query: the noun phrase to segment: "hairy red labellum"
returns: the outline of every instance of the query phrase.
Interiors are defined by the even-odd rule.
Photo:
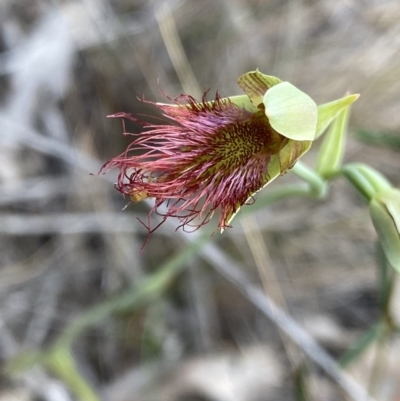
[[[220,210],[218,227],[223,229],[229,226],[229,219],[253,194],[263,187],[268,180],[267,169],[271,156],[279,152],[289,141],[271,128],[267,118],[262,110],[253,113],[232,103],[227,98],[223,99],[217,94],[214,101],[208,102],[204,94],[202,102],[198,102],[190,96],[182,95],[176,100],[175,105],[158,104],[150,102],[162,110],[164,116],[169,119],[168,124],[156,125],[141,121],[128,114],[123,113],[112,116],[127,118],[142,124],[144,128],[143,132],[137,135],[124,153],[103,165],[102,172],[117,167],[120,171],[116,188],[136,202],[148,198],[155,198],[155,204],[150,213],[155,211],[163,217],[162,223],[169,217],[177,217],[180,222],[179,227],[196,229],[208,222],[215,210]],[[150,233],[158,227],[152,228],[147,224],[146,226]],[[160,211],[162,203],[166,208]]]

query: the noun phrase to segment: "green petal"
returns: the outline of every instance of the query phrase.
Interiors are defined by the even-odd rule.
[[[323,104],[318,107],[318,118],[315,138],[317,138],[325,131],[328,126],[332,121],[343,109],[351,104],[357,100],[359,96],[358,94],[353,94],[333,101],[328,103]]]
[[[299,158],[307,152],[311,147],[313,141],[298,141],[290,140],[286,146],[279,152],[280,170],[280,175],[283,175],[290,171]]]
[[[257,70],[246,73],[239,77],[238,83],[241,88],[249,98],[253,105],[257,107],[263,103],[263,98],[265,93],[272,87],[282,82],[279,78],[263,74]]]
[[[228,98],[230,102],[234,104],[239,107],[243,108],[249,111],[250,112],[254,113],[259,111],[251,102],[248,96],[246,95],[241,95],[237,96],[232,96]],[[225,97],[224,99],[221,100],[225,100]]]
[[[328,134],[325,136],[318,153],[315,170],[322,176],[326,178],[332,173],[339,169],[342,163],[344,152],[348,121],[349,111],[349,107],[345,107],[339,114],[330,127]]]
[[[290,139],[301,141],[312,141],[315,137],[318,114],[317,107],[314,101],[306,94],[288,82],[283,82],[276,85],[266,92],[264,96],[263,101],[265,108],[265,113],[269,120],[271,126],[280,134]]]

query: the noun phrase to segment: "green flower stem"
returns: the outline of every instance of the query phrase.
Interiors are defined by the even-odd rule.
[[[380,173],[371,167],[367,165],[361,163],[347,164],[347,168],[355,169],[363,175],[368,181],[371,186],[375,191],[377,193],[392,187],[391,183]]]
[[[327,183],[317,172],[312,169],[308,167],[299,160],[294,166],[291,171],[304,181],[310,185],[310,192],[315,198],[320,199],[326,196],[327,190]]]
[[[374,188],[365,176],[361,173],[355,169],[350,168],[346,165],[339,173],[338,175],[343,175],[349,182],[358,192],[364,199],[368,203],[372,199],[376,192]]]
[[[348,164],[337,170],[332,172],[325,178],[332,180],[344,176],[349,182],[368,203],[378,192],[388,189],[392,187],[389,181],[384,176],[374,169],[362,163],[355,163],[351,164]]]
[[[52,351],[45,360],[45,365],[56,375],[60,378],[75,395],[80,401],[100,401],[100,399],[97,395],[92,387],[79,372],[74,359],[70,352],[70,350],[65,348],[57,348]]]
[[[58,377],[66,386],[71,393],[75,395],[76,399],[80,401],[101,401],[93,388],[80,373],[77,365],[69,348],[61,347],[52,347],[51,349],[43,350],[25,351],[7,362],[4,371],[11,375],[17,375],[21,372],[32,368],[37,365],[41,365],[50,371],[53,375]]]

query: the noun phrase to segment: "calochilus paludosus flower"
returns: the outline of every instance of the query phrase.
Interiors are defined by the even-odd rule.
[[[245,203],[252,199],[254,194],[278,177],[289,171],[300,157],[309,150],[314,139],[345,106],[355,100],[331,102],[319,109],[311,98],[291,84],[275,77],[262,74],[258,70],[242,75],[237,82],[246,95],[223,98],[218,93],[213,101],[206,100],[206,92],[200,102],[189,95],[181,95],[170,104],[148,102],[160,109],[166,121],[161,125],[142,121],[128,113],[120,113],[110,116],[130,119],[143,125],[143,132],[132,135],[133,139],[125,152],[109,161],[103,166],[102,172],[118,167],[119,173],[116,188],[134,202],[154,197],[154,204],[149,214],[156,212],[163,217],[161,223],[171,216],[179,220],[178,227],[196,229],[209,222],[215,211],[219,213],[218,229],[223,230],[229,226],[234,216]],[[151,233],[159,224],[155,228],[145,225]],[[166,206],[160,211],[160,205]]]

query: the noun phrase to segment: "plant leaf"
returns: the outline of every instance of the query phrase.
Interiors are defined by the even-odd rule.
[[[386,257],[389,263],[396,271],[400,273],[400,191],[396,189],[392,188],[391,189],[378,193],[371,201],[369,206],[371,218]]]

